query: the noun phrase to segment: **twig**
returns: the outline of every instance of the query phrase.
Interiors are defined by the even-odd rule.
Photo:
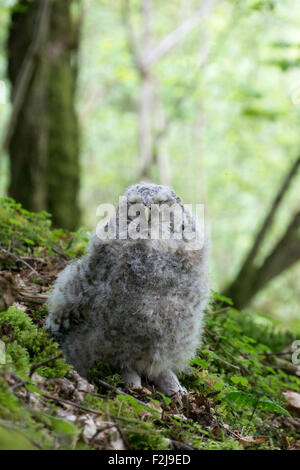
[[[267,356],[279,356],[288,355],[292,355],[292,352],[290,351],[288,352],[272,352],[268,353],[268,352],[261,353],[262,355]]]
[[[33,272],[39,277],[40,277],[39,273],[28,263],[23,259],[19,257],[13,253],[8,251],[5,249],[1,247],[1,251],[5,253],[7,255],[13,258],[17,261],[23,263],[25,265]]]
[[[11,387],[12,392],[13,391],[18,388],[25,385],[26,384],[27,384],[26,380],[22,379],[24,380],[20,380],[20,382],[18,382]]]
[[[124,434],[121,428],[118,423],[115,423],[116,428],[128,451],[129,450],[131,449],[129,442],[127,438]],[[111,416],[112,420],[115,421],[115,417]]]
[[[60,250],[52,245],[53,244],[49,244],[49,245],[51,249],[52,250],[57,254],[64,259],[64,260],[69,261],[71,257],[65,253],[61,250]]]
[[[79,389],[78,388],[78,392],[85,393],[83,394],[88,394],[93,396],[105,399],[107,399],[107,395],[97,393],[85,390]]]
[[[230,363],[227,361],[221,358],[215,354],[216,358],[217,359],[221,362],[227,365],[228,366],[233,368],[237,370],[241,370],[241,368],[240,367]]]
[[[103,414],[98,411],[94,409],[83,406],[69,400],[63,399],[63,398],[52,395],[45,393],[43,393],[43,397],[48,399],[69,405],[87,412],[95,414],[99,416],[103,416]],[[14,384],[11,388],[11,390],[15,390],[15,389],[25,385],[27,383],[26,379],[20,379],[20,377],[16,374],[12,372],[11,374],[15,377],[15,378],[21,380],[16,384]],[[113,418],[117,420],[129,422],[135,424],[140,424],[140,421],[135,420],[128,418],[123,417],[111,416],[111,418]],[[88,392],[87,393],[95,395],[94,393]],[[42,363],[35,364],[39,366],[42,365],[40,364]],[[141,404],[146,405],[145,403],[141,402],[140,401]],[[106,396],[102,396],[103,398],[107,398]],[[51,358],[52,361],[55,358]],[[50,361],[50,359],[46,361]],[[131,398],[135,399],[134,397]]]
[[[182,442],[176,440],[170,439],[169,441],[172,446],[174,450],[199,450],[197,448]]]
[[[55,361],[60,358],[63,357],[63,354],[61,353],[57,355],[47,359],[34,364],[31,366],[29,374],[29,378],[31,378],[33,374],[38,368],[51,362]]]
[[[111,423],[113,424],[107,424],[107,425],[102,427],[102,428],[97,429],[93,436],[92,437],[89,442],[91,446],[92,445],[93,445],[96,438],[100,433],[105,431],[114,427],[116,427],[116,423]]]
[[[52,357],[38,363],[33,364],[30,369],[28,377],[30,380],[36,369],[37,369],[43,365],[48,364],[48,363],[56,360],[61,357],[63,357],[63,355],[61,352],[59,355]],[[25,379],[21,379],[15,374],[14,373],[15,378],[20,379],[20,381],[14,384],[11,388],[12,391],[18,388],[27,384],[27,378]]]
[[[228,351],[220,344],[218,344],[218,347],[226,354],[232,357],[234,361],[235,360],[236,360],[235,356]],[[241,352],[240,353],[239,349],[228,340],[225,340],[230,346],[238,351],[240,355],[247,359],[247,356]],[[240,366],[235,366],[231,364],[231,366],[232,366],[239,369],[239,370],[243,370],[245,373],[249,374],[249,372],[247,368],[244,365],[240,364],[238,365]],[[216,335],[214,335],[206,326],[205,330],[208,335],[215,341],[216,339]],[[225,361],[217,356],[219,360],[226,363]],[[231,363],[227,363],[228,366]]]
[[[44,398],[59,402],[67,405],[72,406],[86,412],[90,413],[103,417],[103,413],[100,412],[96,410],[76,403],[62,398],[45,393],[42,394]],[[136,420],[129,419],[129,418],[113,416],[114,419],[122,421],[130,422],[134,424],[140,424],[140,421]]]
[[[225,307],[218,310],[209,312],[206,312],[210,315],[221,313],[225,312],[226,311],[227,311],[233,307]]]
[[[112,390],[119,394],[130,397],[140,404],[144,406],[150,406],[146,404],[148,403],[143,402],[140,400],[136,398],[131,395],[126,393],[120,389],[98,378],[97,381],[99,384],[110,390]]]

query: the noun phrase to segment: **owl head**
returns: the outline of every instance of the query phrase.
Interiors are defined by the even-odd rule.
[[[131,186],[126,190],[125,195],[129,204],[143,204],[149,208],[152,204],[163,204],[172,205],[176,203],[179,204],[181,203],[181,198],[177,196],[173,190],[166,186],[158,185],[150,183],[141,182],[140,184],[136,184]]]
[[[104,220],[97,228],[96,233],[99,239],[107,240],[114,239],[129,240],[146,239],[150,240],[153,246],[159,245],[161,247],[170,249],[172,242],[175,248],[181,243],[189,244],[188,250],[192,246],[189,242],[196,238],[197,234],[196,222],[194,216],[182,203],[182,201],[170,187],[143,182],[131,186],[126,190],[123,196],[119,198],[119,204],[116,209],[116,211],[108,221]]]

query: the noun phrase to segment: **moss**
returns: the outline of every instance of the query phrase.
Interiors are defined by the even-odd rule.
[[[53,58],[49,72],[48,87],[49,134],[48,145],[48,158],[46,172],[47,194],[47,208],[53,215],[54,226],[62,227],[73,231],[78,226],[80,215],[78,199],[79,181],[79,132],[75,106],[76,69],[73,64],[76,52],[75,45],[72,41],[72,30],[75,34],[70,7],[70,2],[56,2],[52,9],[50,41],[57,45],[57,38],[60,38],[60,53]]]
[[[30,369],[31,362],[30,361],[30,357],[28,351],[23,347],[15,341],[7,344],[6,349],[6,361],[8,364],[12,364],[14,369],[17,371],[25,371]]]
[[[41,258],[48,263],[58,258],[63,254],[65,258],[78,256],[82,255],[86,251],[88,240],[86,235],[87,229],[82,228],[74,233],[69,233],[59,229],[51,230],[51,216],[46,212],[35,213],[25,210],[21,205],[10,198],[0,198],[0,246],[18,257],[23,256],[27,256]],[[1,269],[20,269],[24,268],[24,264],[17,260],[16,257],[8,255],[6,256],[1,256]],[[31,282],[38,284],[43,283],[41,278],[35,277]]]
[[[143,411],[147,413],[147,421],[141,420],[140,413],[140,407],[125,403],[121,400],[117,398],[108,399],[104,399],[91,395],[87,395],[85,400],[84,405],[102,412],[104,416],[114,416],[122,418],[120,425],[130,445],[130,448],[136,450],[166,450],[170,448],[166,438],[167,434],[166,430],[162,428],[160,429],[156,426],[152,416],[150,415],[147,406],[145,406]]]
[[[16,371],[24,371],[29,369],[31,365],[45,360],[58,355],[60,352],[58,345],[53,340],[43,329],[38,329],[28,315],[24,311],[11,306],[7,311],[0,314],[0,325],[5,321],[12,327],[14,340],[11,342],[5,337],[2,338],[7,344],[7,362],[12,362]],[[71,368],[62,357],[47,365],[41,366],[38,371],[40,375],[50,378],[57,377],[63,377]]]
[[[158,430],[152,423],[142,423],[140,425],[135,427],[135,429],[128,430],[126,434],[130,444],[130,447],[135,450],[169,450],[170,448],[167,440],[164,436],[163,432]]]
[[[38,448],[24,436],[24,435],[17,431],[13,430],[9,428],[5,428],[0,425],[0,450],[34,450]]]
[[[229,438],[221,441],[210,439],[206,440],[208,441],[202,441],[196,440],[192,443],[200,450],[242,450],[244,449],[242,445],[237,441],[233,439]]]
[[[97,361],[93,368],[92,367],[89,371],[90,382],[97,384],[97,378],[100,377],[105,377],[105,381],[110,384],[116,386],[118,386],[123,383],[123,380],[119,373],[112,369],[109,365],[104,363],[100,361]]]
[[[34,410],[24,405],[12,392],[8,387],[5,381],[0,376],[0,449],[12,450],[31,449],[35,449],[39,448],[46,449],[53,449],[55,445],[62,449],[74,448],[74,440],[79,436],[80,432],[77,426],[69,422],[46,413]],[[51,411],[51,407],[49,407],[49,412]]]
[[[1,419],[12,419],[17,420],[21,418],[23,413],[18,400],[9,389],[5,381],[0,378],[0,415]]]

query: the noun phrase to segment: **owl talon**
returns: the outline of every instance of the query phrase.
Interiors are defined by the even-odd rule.
[[[142,389],[141,378],[135,371],[127,371],[123,373],[123,377],[125,382],[125,386],[126,388],[135,389]]]
[[[161,372],[158,376],[151,378],[159,390],[167,396],[171,397],[180,396],[184,395],[188,391],[183,387],[181,386],[177,377],[171,370]]]

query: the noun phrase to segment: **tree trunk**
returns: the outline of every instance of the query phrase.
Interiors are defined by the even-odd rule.
[[[31,74],[28,78],[28,84],[19,107],[19,112],[12,130],[8,144],[10,159],[10,178],[9,195],[24,205],[28,210],[39,211],[46,208],[45,172],[47,157],[47,142],[46,89],[45,85],[47,78],[48,71],[45,57],[40,54],[31,59],[32,67]],[[20,71],[29,68],[26,67],[27,55],[31,45],[39,12],[38,2],[34,2],[29,6],[27,2],[21,1],[18,6],[28,7],[22,13],[17,10],[12,14],[8,40],[8,75],[12,85],[12,101],[14,107],[19,88],[24,83],[24,79],[20,78]],[[44,37],[40,47],[44,48],[46,38]],[[48,24],[44,27],[47,29]]]
[[[49,77],[47,85],[48,105],[48,152],[46,176],[47,188],[46,208],[53,216],[53,223],[57,226],[72,229],[78,226],[80,214],[78,204],[79,178],[80,171],[79,166],[79,131],[77,117],[75,109],[75,100],[77,69],[78,38],[79,32],[73,22],[70,11],[72,0],[57,1],[53,0],[49,37],[47,48],[47,59],[49,63]]]
[[[12,85],[12,115],[7,134],[7,145],[10,157],[10,176],[9,195],[22,203],[25,208],[34,211],[48,210],[53,216],[54,225],[74,230],[79,221],[79,212],[77,199],[79,183],[79,163],[78,126],[74,107],[76,70],[72,64],[73,55],[76,55],[78,43],[70,11],[72,0],[57,1],[53,0],[37,0],[33,2],[26,0],[19,0],[18,7],[12,14],[8,40],[8,75]]]
[[[256,257],[265,238],[272,225],[274,219],[280,205],[298,171],[300,164],[300,155],[293,163],[286,175],[280,188],[276,195],[269,211],[264,221],[244,262],[243,263],[237,276],[225,292],[225,295],[233,300],[237,308],[242,308],[248,305],[252,299],[258,292],[264,288],[267,283],[300,260],[300,237],[298,233],[300,222],[300,212],[296,213],[294,217],[291,221],[285,233],[281,239],[270,252],[260,266],[255,265]]]
[[[256,267],[253,265],[249,266],[248,270],[243,277],[239,276],[226,291],[225,295],[233,299],[236,307],[241,309],[248,305],[254,296],[260,291],[273,279],[291,267],[300,260],[300,237],[298,233],[300,225],[300,212],[298,212],[291,221],[285,233],[260,266]]]

